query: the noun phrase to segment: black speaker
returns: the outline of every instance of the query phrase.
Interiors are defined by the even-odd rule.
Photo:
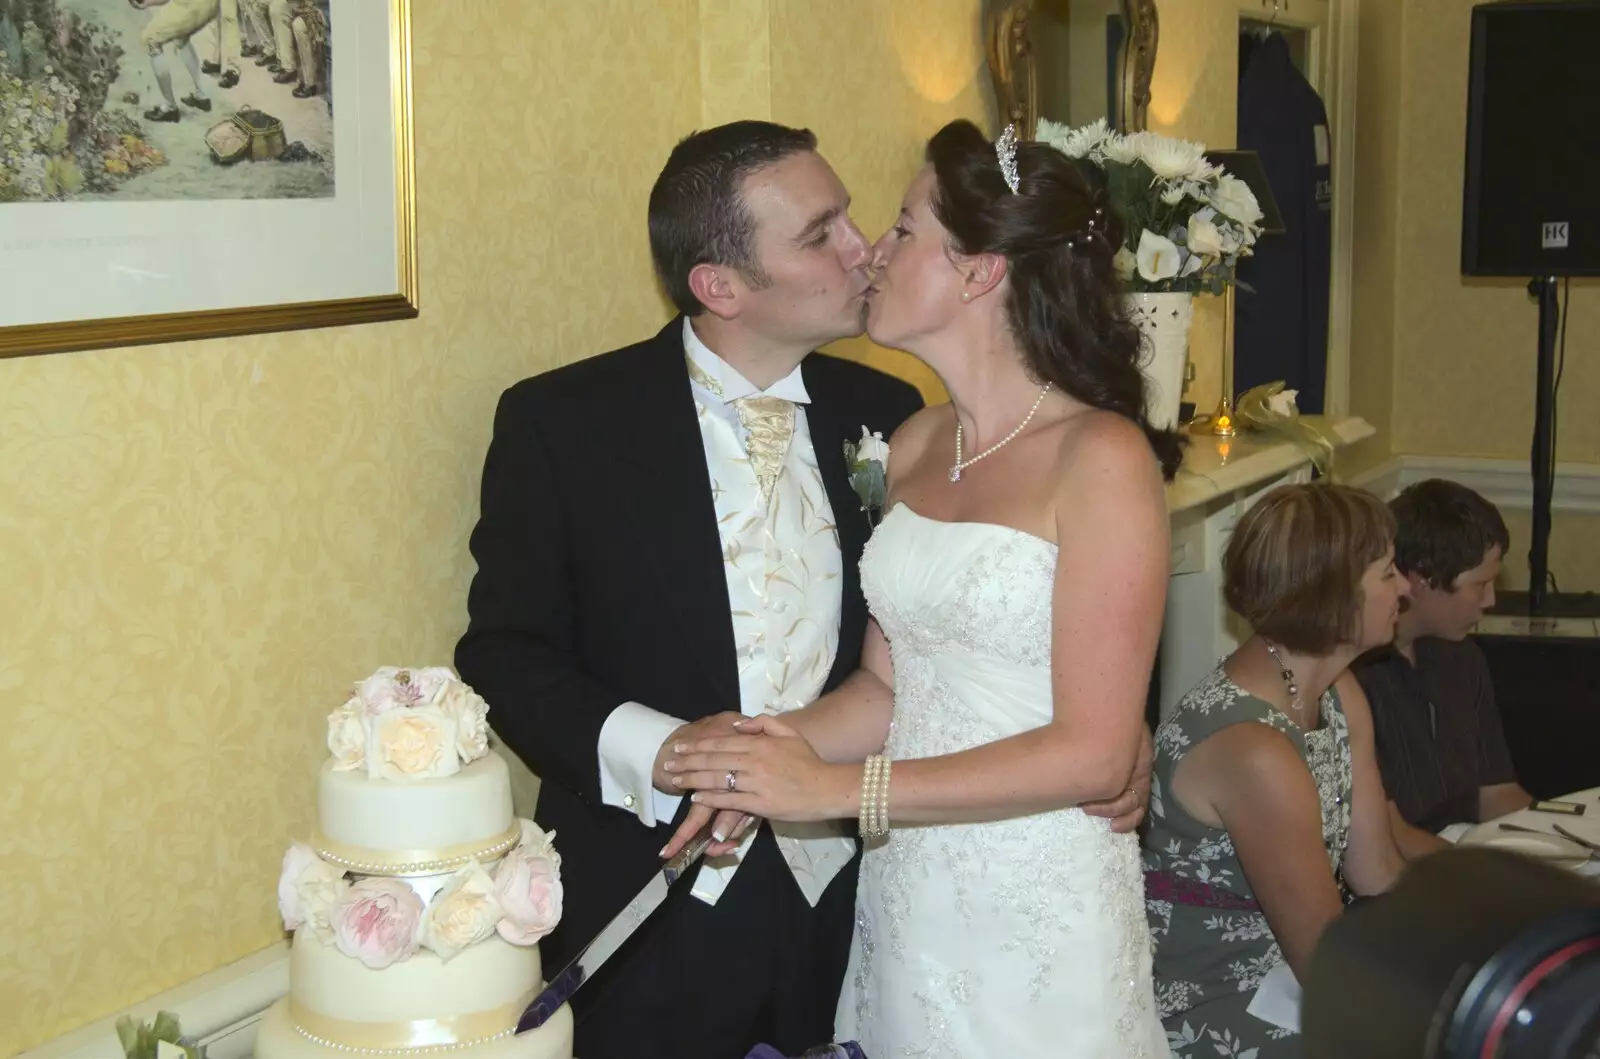
[[[1600,196],[1595,189],[1594,170],[1600,146],[1600,0],[1502,1],[1473,6],[1472,15],[1462,254],[1463,275],[1536,277],[1600,275]]]

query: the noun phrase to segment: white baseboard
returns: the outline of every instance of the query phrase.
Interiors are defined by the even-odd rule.
[[[1350,484],[1361,486],[1387,499],[1411,484],[1432,478],[1442,478],[1455,481],[1479,493],[1499,507],[1527,511],[1532,508],[1532,480],[1527,461],[1499,459],[1415,455],[1402,455],[1352,478]],[[1551,510],[1558,513],[1600,514],[1600,465],[1589,463],[1558,463]]]
[[[267,1009],[289,991],[289,960],[287,943],[280,943],[24,1053],[15,1059],[124,1059],[114,1025],[124,1013],[137,1021],[151,1022],[160,1010],[175,1013],[185,1036],[207,1046],[208,1059],[250,1059],[253,1049],[257,1024]]]

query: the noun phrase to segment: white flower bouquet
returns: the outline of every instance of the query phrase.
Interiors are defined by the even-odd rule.
[[[1035,138],[1072,158],[1088,162],[1103,171],[1111,203],[1125,223],[1125,244],[1117,250],[1116,265],[1130,293],[1222,293],[1226,285],[1235,282],[1238,259],[1249,254],[1260,233],[1262,209],[1247,184],[1206,160],[1203,145],[1150,132],[1123,134],[1108,129],[1103,119],[1076,129],[1041,118]]]

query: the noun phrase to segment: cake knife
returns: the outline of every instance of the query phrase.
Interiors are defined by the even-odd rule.
[[[515,1033],[520,1034],[541,1027],[568,1001],[649,917],[664,901],[670,889],[700,858],[714,839],[708,829],[666,863],[647,884],[568,964],[525,1009],[518,1022]]]

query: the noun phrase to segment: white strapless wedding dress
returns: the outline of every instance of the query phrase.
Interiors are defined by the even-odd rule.
[[[861,872],[855,939],[838,1015],[837,1040],[858,1040],[870,1059],[1164,1059],[1169,1053],[1154,1002],[1140,858],[1136,835],[1113,835],[1106,821],[1069,809],[991,823],[938,826],[896,825],[886,842],[868,845]],[[950,754],[1038,727],[1051,719],[1051,604],[1057,549],[1043,539],[998,524],[933,522],[898,504],[882,521],[861,559],[862,582],[870,607],[891,643],[895,677],[894,717],[887,753],[898,760]]]

